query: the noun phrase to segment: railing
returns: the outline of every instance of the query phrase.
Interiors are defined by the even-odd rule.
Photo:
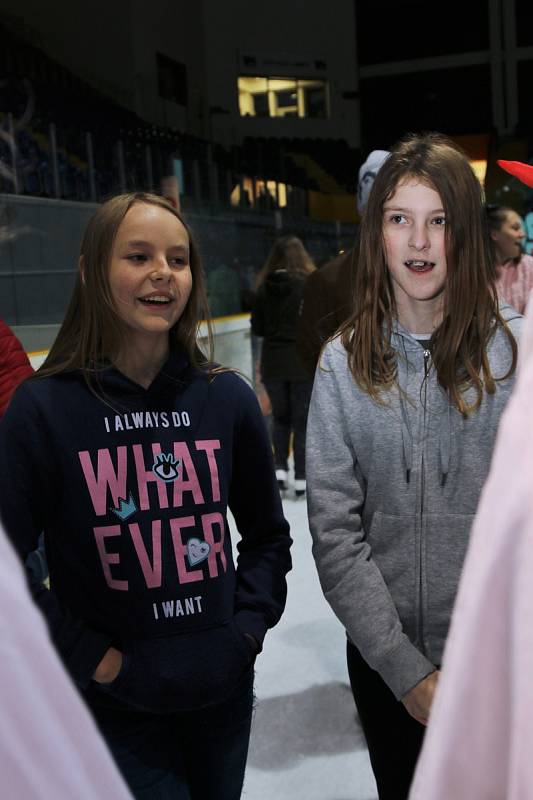
[[[237,369],[253,383],[252,351],[249,314],[240,314],[234,316],[218,318],[213,320],[214,341],[214,356],[217,362],[223,365]],[[59,326],[14,326],[13,330],[28,353],[32,366],[36,369],[42,364],[57,333]],[[198,341],[201,347],[207,348],[207,328],[203,324],[200,328]]]
[[[18,118],[10,111],[0,113],[0,193],[41,197],[86,202],[100,202],[112,195],[127,191],[155,191],[166,195],[169,177],[176,181],[183,207],[190,210],[209,209],[209,213],[219,213],[231,208],[254,214],[272,214],[280,205],[277,181],[257,176],[245,176],[230,166],[230,155],[221,148],[174,131],[163,132],[146,126],[121,131],[121,135],[94,133],[72,124],[41,120],[28,109]],[[306,192],[301,188],[283,186],[284,215],[292,217],[306,216]],[[266,185],[274,188],[267,192]]]
[[[285,186],[282,193],[277,182],[239,175],[228,165],[228,154],[206,142],[171,131],[132,127],[121,131],[121,139],[103,132],[96,134],[66,121],[60,122],[36,116],[30,91],[26,107],[17,115],[9,111],[0,112],[0,316],[13,325],[56,324],[62,320],[74,282],[82,232],[97,203],[120,191],[154,190],[160,193],[171,175],[179,182],[181,206],[199,240],[213,315],[236,314],[251,308],[255,277],[277,236],[290,232],[300,237],[317,263],[333,258],[338,251],[352,246],[356,226],[310,220],[305,214],[306,191]],[[250,201],[237,206],[232,204],[237,196]],[[220,280],[220,271],[224,271],[228,279]],[[284,208],[276,206],[283,196]],[[108,130],[118,130],[114,123]]]

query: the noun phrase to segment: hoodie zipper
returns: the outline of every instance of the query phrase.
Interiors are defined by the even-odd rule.
[[[428,365],[431,354],[430,350],[424,349],[424,389],[423,422],[423,443],[425,442],[426,424],[427,393],[427,381],[429,373]],[[422,449],[421,490],[420,511],[423,515],[424,507],[425,477],[424,462],[424,449]]]
[[[425,649],[423,639],[423,594],[422,571],[422,562],[423,550],[422,546],[424,505],[425,491],[425,473],[424,452],[426,433],[427,384],[429,372],[429,361],[431,357],[431,352],[425,348],[423,352],[424,358],[424,381],[423,404],[423,420],[421,466],[421,485],[420,508],[420,528],[419,551],[419,568],[418,605],[419,609],[418,618],[418,634],[417,638],[423,652]]]

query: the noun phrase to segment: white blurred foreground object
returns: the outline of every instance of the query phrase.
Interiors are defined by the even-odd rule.
[[[533,414],[533,306],[530,298],[522,339],[517,383],[501,421],[489,477],[482,494],[461,581],[443,661],[443,670],[409,800],[528,800],[533,797]]]
[[[1,796],[7,800],[118,800],[131,800],[131,796],[116,768],[93,721],[64,670],[49,640],[45,625],[28,592],[22,568],[4,533],[0,528],[0,754]]]

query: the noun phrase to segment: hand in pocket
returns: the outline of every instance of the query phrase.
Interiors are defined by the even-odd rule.
[[[98,665],[92,678],[98,683],[106,684],[114,681],[118,675],[122,667],[123,656],[122,652],[111,646],[106,652],[104,656]]]

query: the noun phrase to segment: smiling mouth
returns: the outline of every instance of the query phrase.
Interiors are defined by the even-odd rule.
[[[146,305],[153,306],[165,306],[170,304],[173,299],[165,296],[151,296],[153,297],[138,298],[140,302]]]
[[[436,263],[431,261],[421,260],[408,260],[404,262],[404,263],[407,268],[417,273],[423,273],[431,271],[436,265]]]

